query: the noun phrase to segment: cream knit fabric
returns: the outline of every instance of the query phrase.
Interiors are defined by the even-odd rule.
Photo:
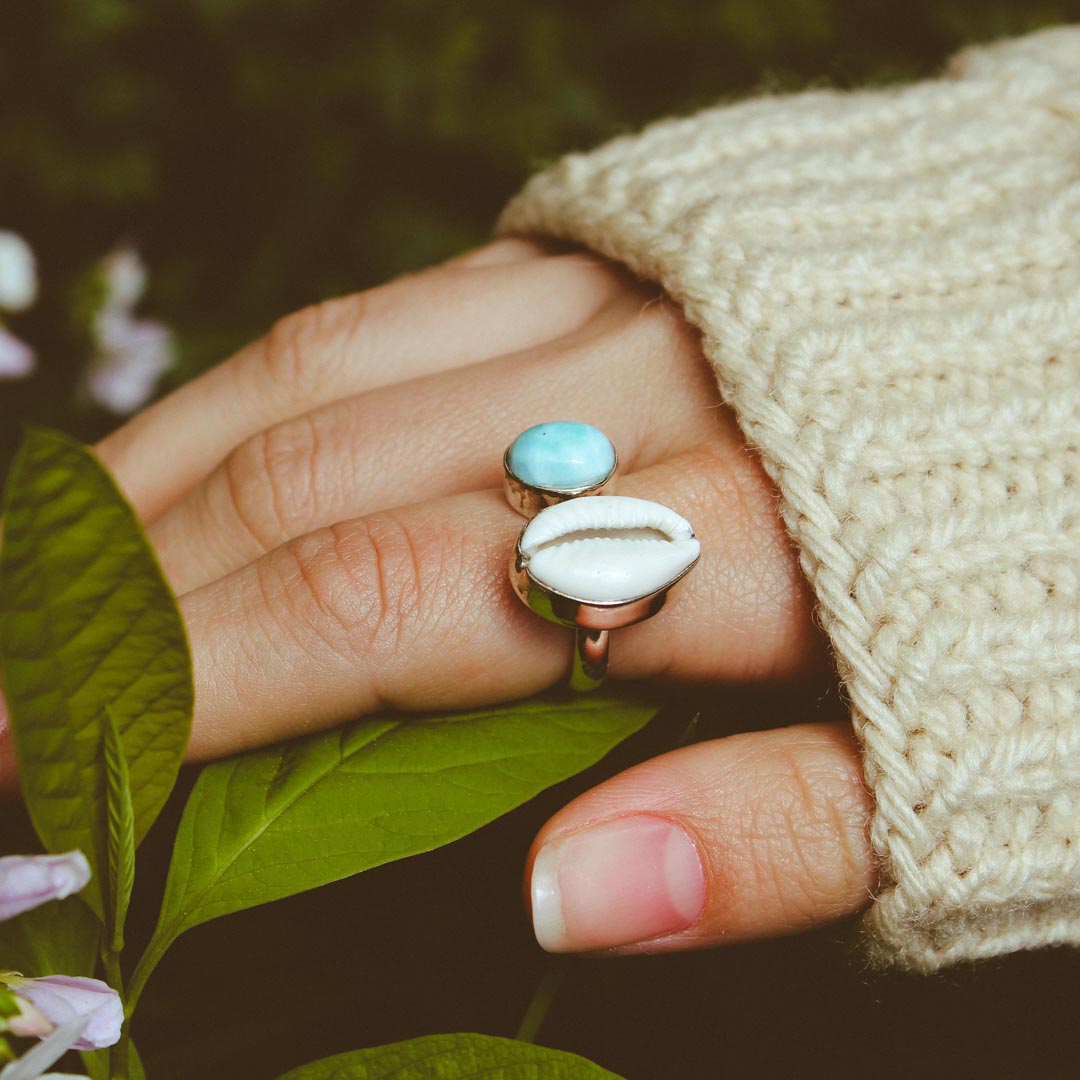
[[[871,839],[882,864],[882,888],[865,921],[873,958],[922,970],[1021,948],[1080,940],[1080,26],[962,52],[943,79],[881,92],[819,92],[751,101],[660,124],[563,162],[533,180],[504,212],[501,230],[551,234],[579,241],[661,283],[699,329],[722,389],[777,485],[846,688],[876,806]]]

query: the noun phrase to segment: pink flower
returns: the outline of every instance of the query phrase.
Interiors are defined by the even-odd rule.
[[[80,851],[58,855],[26,856],[9,856],[0,858],[0,921],[9,919],[51,900],[62,899],[83,889],[90,879],[90,870],[87,860]]]
[[[15,1002],[20,1011],[15,1015],[7,1019],[7,1029],[15,1036],[26,1038],[34,1037],[42,1038],[48,1035],[53,1031],[54,1027],[43,1014],[26,1000],[16,996]]]
[[[145,267],[135,248],[121,247],[101,261],[100,270],[105,289],[104,303],[93,319],[92,329],[96,353],[84,377],[83,390],[89,398],[115,413],[125,415],[137,410],[151,398],[161,376],[175,362],[175,348],[172,334],[166,326],[156,321],[134,318],[133,311],[145,289],[147,278]]]
[[[35,359],[33,351],[28,345],[7,331],[0,327],[0,379],[25,377],[33,372],[35,365]]]
[[[54,1027],[60,1027],[77,1018],[86,1019],[86,1027],[72,1047],[79,1050],[101,1049],[115,1044],[119,1039],[124,1019],[123,1008],[119,995],[102,981],[93,978],[53,975],[40,978],[4,977],[5,984],[19,998],[29,1003]]]
[[[73,1047],[86,1027],[86,1019],[75,1018],[67,1023],[58,1027],[36,1046],[21,1057],[0,1069],[0,1080],[86,1080],[73,1074],[45,1073],[47,1069]]]
[[[158,380],[174,361],[173,341],[169,330],[162,324],[147,320],[132,320],[121,314],[109,319],[99,318],[99,339],[101,350],[89,368],[86,378],[86,391],[94,401],[115,413],[125,415],[135,411],[145,404],[153,394]]]
[[[10,311],[20,311],[32,304],[37,294],[37,283],[35,259],[29,245],[17,234],[0,230],[0,308]]]
[[[148,276],[146,268],[137,250],[130,246],[123,246],[115,249],[101,261],[100,268],[105,287],[104,308],[112,310],[120,310],[128,313],[132,312],[145,292]]]

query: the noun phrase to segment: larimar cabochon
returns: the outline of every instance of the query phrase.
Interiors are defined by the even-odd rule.
[[[613,472],[616,462],[616,452],[610,440],[602,432],[588,424],[571,421],[553,421],[529,427],[515,439],[507,453],[507,464],[510,472],[525,484],[538,489],[569,492],[588,489],[604,482]]]

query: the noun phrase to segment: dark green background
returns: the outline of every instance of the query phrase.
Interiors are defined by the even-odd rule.
[[[1080,16],[1079,0],[909,0],[904,4],[869,0],[554,0],[465,0],[0,0],[0,227],[22,232],[38,251],[44,288],[40,305],[12,323],[42,354],[42,371],[34,381],[0,387],[0,468],[10,452],[19,420],[34,419],[92,438],[107,428],[109,417],[75,409],[71,390],[86,351],[71,330],[68,312],[75,275],[119,240],[133,240],[143,249],[154,277],[146,310],[177,328],[183,351],[174,383],[220,359],[279,315],[308,302],[369,285],[484,240],[500,206],[533,168],[658,116],[765,89],[888,81],[930,74],[961,44]]]
[[[658,116],[759,90],[891,81],[934,73],[956,46],[1080,16],[1080,3],[829,0],[426,2],[411,0],[0,0],[0,227],[21,231],[39,252],[42,302],[12,326],[40,348],[42,372],[26,384],[0,383],[0,469],[24,420],[49,423],[89,438],[108,430],[109,417],[74,406],[73,387],[84,352],[68,316],[76,276],[118,240],[138,242],[154,275],[145,310],[176,327],[182,348],[181,380],[214,362],[292,307],[368,285],[484,240],[501,203],[543,162]],[[555,791],[463,843],[328,889],[198,929],[181,941],[148,990],[137,1032],[155,1079],[265,1080],[313,1056],[433,1031],[468,1029],[511,1035],[544,968],[519,904],[521,860],[534,831],[572,792]],[[930,979],[866,973],[850,947],[850,926],[795,939],[685,957],[572,963],[541,1040],[587,1054],[633,1080],[697,1080],[749,1076],[1076,1076],[1080,1059],[1076,1022],[1080,968],[1071,952],[1019,956]],[[755,726],[844,715],[836,695],[802,690],[713,695],[707,703],[702,737]],[[673,744],[694,703],[677,701],[662,722],[571,789]],[[170,838],[163,823],[144,850],[133,934],[148,933]],[[7,807],[0,821],[0,851],[30,844],[18,812]]]

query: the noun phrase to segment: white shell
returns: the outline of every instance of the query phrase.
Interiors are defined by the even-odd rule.
[[[598,496],[573,499],[544,509],[525,527],[518,544],[529,574],[542,585],[563,595],[594,603],[622,603],[658,592],[678,579],[699,558],[700,548],[689,522],[667,507],[651,501],[619,496]]]

